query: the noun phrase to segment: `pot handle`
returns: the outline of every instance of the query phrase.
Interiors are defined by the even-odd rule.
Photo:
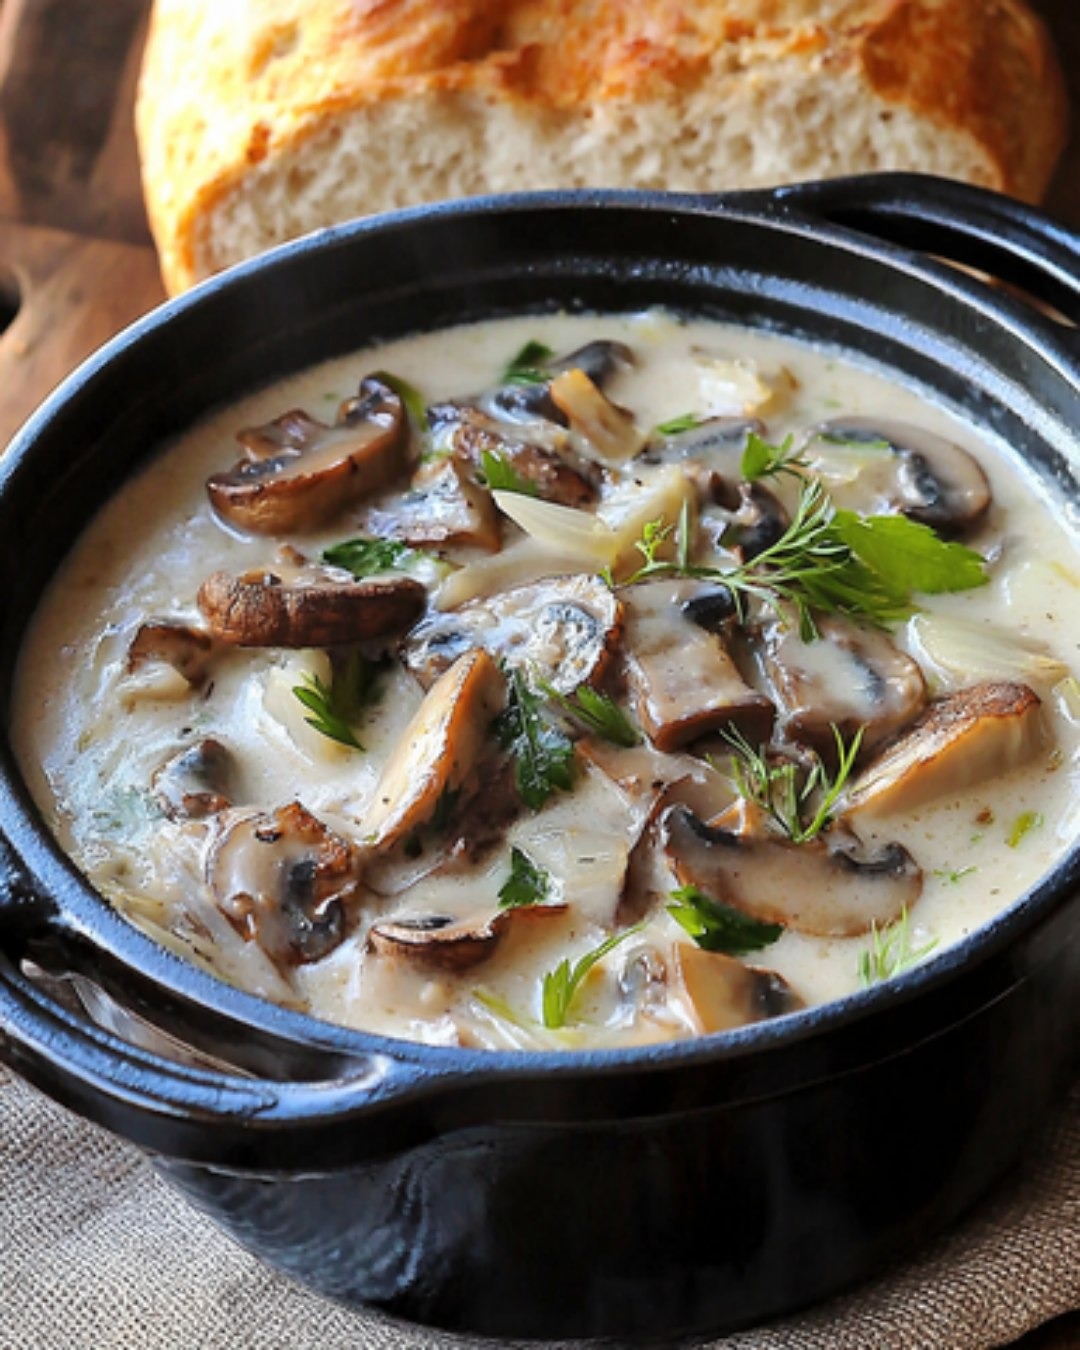
[[[324,1123],[354,1136],[365,1129],[379,1133],[392,1115],[400,1132],[410,1104],[429,1097],[436,1078],[444,1087],[450,1077],[423,1061],[425,1047],[377,1041],[368,1052],[354,1050],[339,1030],[314,1021],[309,1028],[288,1025],[296,1016],[230,989],[224,995],[236,1009],[216,1008],[170,989],[87,936],[34,884],[9,842],[0,835],[0,1062],[79,1114],[153,1150],[191,1161],[286,1160],[296,1164],[297,1125],[307,1126],[306,1151]],[[73,973],[91,981],[98,991],[119,999],[120,1012],[144,1021],[151,1040],[139,1045],[87,1018],[50,990]],[[129,939],[142,940],[120,916],[106,916]],[[27,973],[26,962],[43,972],[45,980]]]
[[[769,194],[772,202],[813,218],[866,233],[880,240],[932,254],[987,273],[1027,293],[1041,305],[1052,307],[1072,325],[1080,324],[1080,235],[1037,211],[1005,195],[948,179],[897,173],[844,178],[780,187]],[[1044,313],[1067,338],[1076,341],[1076,333],[1053,316]]]

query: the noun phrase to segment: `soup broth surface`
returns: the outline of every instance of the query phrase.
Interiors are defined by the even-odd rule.
[[[20,764],[47,822],[88,878],[127,917],[165,945],[251,992],[349,1026],[438,1043],[528,1048],[631,1044],[695,1035],[834,999],[937,955],[1019,897],[1077,837],[1080,550],[1060,507],[991,440],[920,395],[839,357],[776,338],[654,312],[632,317],[544,316],[493,322],[401,340],[317,367],[214,414],[151,460],[79,538],[41,605],[20,665],[13,723]],[[936,541],[979,554],[986,583],[931,595],[917,588],[883,627],[808,607],[809,635],[766,552],[808,503],[842,519],[911,521],[896,504],[896,475],[919,479],[925,436],[962,448],[986,477],[992,500],[971,522],[924,529]],[[408,385],[429,410],[400,429],[395,473],[359,497],[348,475],[313,518],[258,534],[210,500],[206,482],[240,460],[237,431],[278,425],[244,453],[320,470],[335,460],[341,407],[372,372],[390,372],[380,409]],[[289,645],[217,632],[199,588],[216,573],[268,587],[397,586],[414,610],[373,635]],[[356,538],[402,542],[372,580],[326,564],[323,552]],[[905,743],[914,760],[900,789],[873,794],[875,764]],[[935,749],[925,719],[967,690],[980,691],[962,735],[950,713]],[[748,443],[789,462],[749,482]],[[779,817],[796,794],[785,823],[751,800],[763,765]],[[891,678],[907,688],[892,722],[882,712]],[[557,359],[593,343],[623,345],[596,358]],[[881,645],[908,661],[899,675],[882,674]],[[827,793],[848,753],[854,762],[834,802]],[[299,431],[275,420],[298,408],[308,415]]]

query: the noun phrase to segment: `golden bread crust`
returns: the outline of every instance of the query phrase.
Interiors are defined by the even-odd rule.
[[[717,87],[717,119],[725,117],[724,101],[752,95],[756,81],[773,78],[856,79],[871,98],[970,139],[980,181],[1031,200],[1042,194],[1065,138],[1066,106],[1063,84],[1046,32],[1020,0],[637,0],[631,5],[609,0],[155,0],[136,111],[147,208],[169,290],[181,290],[208,272],[213,212],[253,174],[290,155],[355,111],[427,101],[436,117],[467,109],[509,108],[558,135],[603,110],[676,103]]]

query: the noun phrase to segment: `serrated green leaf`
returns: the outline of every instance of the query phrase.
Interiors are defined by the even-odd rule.
[[[402,570],[420,556],[416,551],[395,540],[357,537],[329,547],[322,552],[323,561],[348,571],[359,579],[391,571]]]
[[[900,515],[860,516],[847,510],[835,512],[830,528],[863,564],[894,587],[905,591],[932,594],[968,590],[988,583],[984,557],[961,543],[942,540],[930,527]]]

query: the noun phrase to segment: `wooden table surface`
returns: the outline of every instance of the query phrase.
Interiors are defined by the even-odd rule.
[[[149,0],[0,0],[0,447],[38,403],[69,371],[113,334],[164,298],[139,190],[131,107]],[[1080,0],[1033,0],[1055,33],[1080,125]],[[1080,229],[1080,134],[1075,134],[1045,203],[1050,213]],[[1022,1342],[1024,1350],[1074,1350],[1080,1346],[1079,1313],[1032,1334]]]

